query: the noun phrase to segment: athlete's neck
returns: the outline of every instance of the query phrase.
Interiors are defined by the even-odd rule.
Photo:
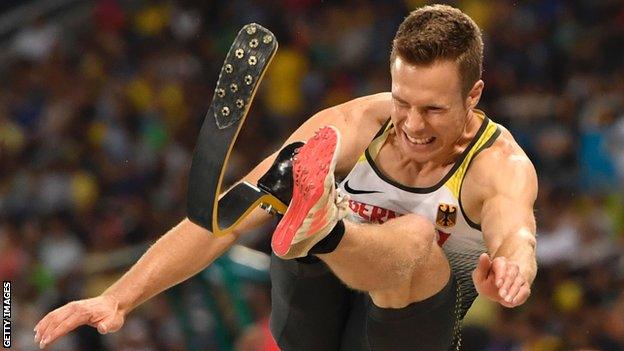
[[[462,132],[456,141],[446,150],[441,153],[438,157],[431,161],[440,165],[446,165],[455,163],[457,159],[465,150],[476,135],[481,126],[485,121],[475,115],[474,111],[472,109],[467,112],[466,120]]]

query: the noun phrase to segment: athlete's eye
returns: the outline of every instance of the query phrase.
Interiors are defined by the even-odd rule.
[[[434,106],[427,107],[427,112],[433,114],[439,114],[444,112],[446,110],[442,108]]]
[[[400,108],[406,108],[410,106],[405,102],[400,100],[395,99],[393,99],[395,106],[396,106]]]

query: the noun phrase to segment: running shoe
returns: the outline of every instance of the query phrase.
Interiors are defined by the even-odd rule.
[[[348,207],[348,196],[344,195],[336,188],[334,175],[340,144],[340,134],[334,126],[326,126],[317,131],[314,137],[298,150],[293,163],[293,175],[294,185],[292,199],[288,208],[275,230],[272,237],[272,248],[276,255],[285,259],[289,259],[306,256],[308,252],[314,245],[327,236],[338,222],[347,215]]]

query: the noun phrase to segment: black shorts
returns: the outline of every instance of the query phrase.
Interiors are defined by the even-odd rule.
[[[320,261],[313,263],[302,263],[295,260],[281,260],[273,255],[271,259],[272,309],[270,324],[272,334],[282,351],[387,351],[401,351],[405,350],[434,351],[456,350],[459,340],[460,312],[457,284],[453,273],[447,285],[434,296],[399,309],[380,308],[373,304],[368,294],[349,289]]]

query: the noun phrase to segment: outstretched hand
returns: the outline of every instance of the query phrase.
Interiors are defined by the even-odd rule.
[[[125,314],[120,310],[118,301],[113,297],[103,295],[94,298],[76,301],[71,302],[47,314],[34,328],[35,333],[35,342],[39,343],[39,347],[43,348],[51,344],[61,337],[65,335],[79,326],[84,325],[88,325],[96,328],[102,334],[114,332],[120,329],[124,322]]]
[[[479,293],[493,301],[495,301],[506,307],[515,307],[524,303],[530,295],[530,285],[522,274],[520,273],[518,265],[504,257],[496,257],[492,261],[487,253],[483,253],[479,258],[477,266],[472,275],[475,286]]]

